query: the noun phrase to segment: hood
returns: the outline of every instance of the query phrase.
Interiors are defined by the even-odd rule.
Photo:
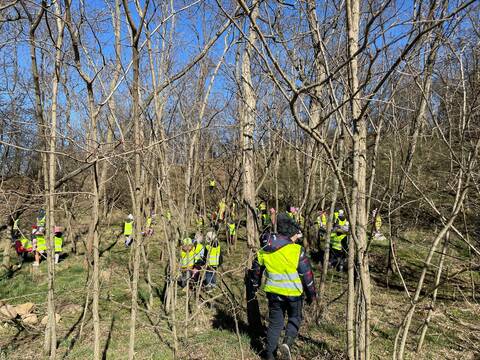
[[[287,244],[292,244],[292,241],[287,236],[279,234],[274,234],[268,233],[263,236],[261,242],[262,246],[262,250],[266,252],[272,252],[276,251],[284,246],[289,245]]]

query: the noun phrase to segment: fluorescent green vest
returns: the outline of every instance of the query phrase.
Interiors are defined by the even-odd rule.
[[[44,216],[41,218],[37,218],[37,226],[40,227],[45,227],[46,221],[46,217]]]
[[[37,251],[45,251],[47,250],[46,241],[45,237],[42,235],[37,235],[36,238],[37,246],[36,244]]]
[[[236,227],[235,223],[230,223],[228,224],[229,232],[230,236],[235,236],[236,234]]]
[[[181,268],[184,269],[190,268],[193,267],[194,263],[195,253],[195,249],[192,248],[188,253],[186,252],[182,249],[181,254]]]
[[[202,244],[198,243],[197,243],[194,249],[194,260],[195,262],[201,260],[203,256],[203,250],[204,248]]]
[[[54,238],[55,252],[62,252],[63,238],[63,236],[55,236]]]
[[[147,229],[151,227],[152,223],[152,219],[151,217],[147,217],[146,222],[146,227]]]
[[[133,221],[129,221],[131,222],[125,222],[124,225],[124,234],[125,236],[129,236],[133,234]]]
[[[303,286],[299,275],[297,271],[301,250],[301,245],[291,243],[285,246],[276,251],[271,253],[260,250],[257,254],[259,264],[266,267],[266,282],[264,287],[264,291],[280,295],[291,296],[300,296],[303,292]]]
[[[375,230],[379,231],[382,225],[382,220],[380,216],[381,215],[376,215],[375,220]]]
[[[336,232],[332,232],[331,235],[331,248],[337,250],[342,250],[342,240],[348,235],[344,234],[337,234]],[[337,223],[341,226],[345,226],[347,222],[347,221],[345,218],[343,221],[339,219],[338,219]]]
[[[271,222],[270,219],[270,215],[268,213],[264,213],[261,215],[263,223],[265,224],[269,224]]]
[[[28,238],[22,237],[20,240],[22,246],[26,251],[31,252],[33,247],[31,242]]]
[[[221,249],[219,244],[217,247],[212,247],[211,245],[207,245],[206,248],[208,252],[207,261],[207,265],[210,266],[219,266],[220,259],[220,255]]]

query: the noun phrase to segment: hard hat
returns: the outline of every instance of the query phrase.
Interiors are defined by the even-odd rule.
[[[344,214],[344,210],[339,210],[338,213],[339,216],[343,216]]]
[[[182,241],[182,245],[192,245],[192,239],[187,237],[188,238],[184,238]]]
[[[134,218],[132,214],[129,214],[127,217],[127,219],[132,220],[134,220]]]

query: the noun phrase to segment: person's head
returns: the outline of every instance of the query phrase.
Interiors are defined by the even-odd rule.
[[[182,240],[182,247],[185,249],[191,248],[193,246],[193,242],[191,238],[187,237]]]
[[[290,218],[287,214],[279,214],[277,217],[277,233],[281,235],[287,236],[289,238],[294,242],[300,238],[302,233],[301,232],[300,226],[296,223],[294,219]]]
[[[217,237],[215,232],[213,231],[208,231],[206,234],[206,239],[207,243],[211,243],[215,241]]]
[[[134,219],[133,215],[131,214],[130,213],[127,217],[127,218],[129,221],[133,221]]]
[[[346,216],[345,218],[345,214],[344,210],[339,210],[338,213],[338,218],[343,221],[344,219],[345,221]]]
[[[194,238],[194,242],[197,243],[203,243],[203,234],[201,232],[197,232],[196,234],[195,232]]]
[[[44,209],[40,209],[38,215],[39,219],[40,218],[44,217],[46,213]]]

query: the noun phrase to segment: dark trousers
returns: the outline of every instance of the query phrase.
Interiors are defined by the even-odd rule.
[[[302,319],[302,308],[303,302],[302,297],[288,297],[267,293],[269,309],[269,322],[267,332],[267,342],[266,349],[267,355],[272,355],[275,351],[278,345],[278,342],[281,332],[285,325],[285,313],[287,313],[288,321],[286,326],[285,337],[293,340],[297,335]]]

